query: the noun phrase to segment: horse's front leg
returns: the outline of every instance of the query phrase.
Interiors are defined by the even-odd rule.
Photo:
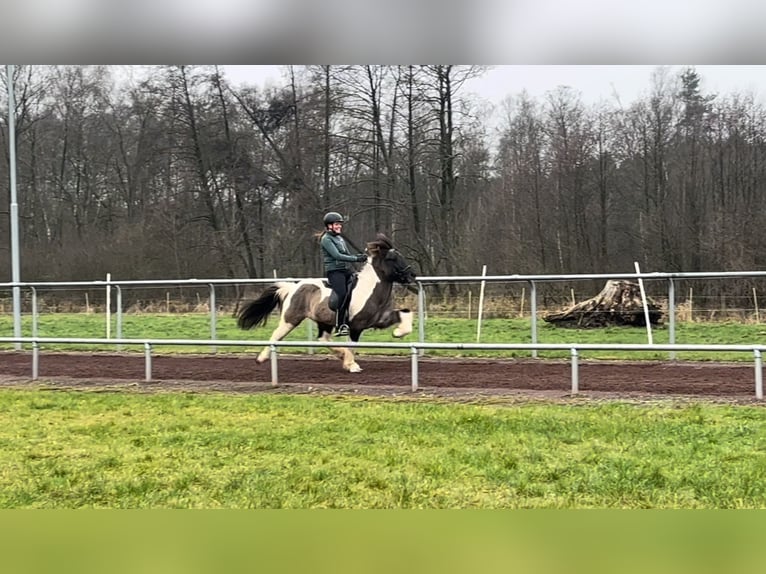
[[[355,360],[355,354],[352,348],[341,347],[330,347],[332,353],[342,361],[343,369],[351,373],[362,372],[361,368]],[[326,342],[332,342],[332,336],[329,331],[324,331],[321,336],[320,339]],[[357,342],[360,338],[361,332],[351,330],[350,337],[353,342]]]
[[[393,336],[397,338],[401,338],[411,333],[413,329],[413,313],[406,309],[401,310],[392,310],[392,317],[393,321],[391,324],[399,323],[393,332]]]
[[[343,365],[344,369],[351,373],[357,373],[362,371],[362,369],[356,361],[354,349],[348,348],[342,348],[343,354]],[[355,343],[359,341],[361,335],[361,331],[351,330],[349,337],[350,337],[351,341]]]

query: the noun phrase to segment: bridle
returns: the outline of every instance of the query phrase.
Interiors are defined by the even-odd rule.
[[[412,264],[407,264],[406,267],[400,268],[395,269],[392,275],[395,281],[401,284],[405,284],[408,282],[407,279],[409,279],[408,274],[412,267]],[[403,258],[395,249],[390,249],[389,253],[399,254],[398,255]]]

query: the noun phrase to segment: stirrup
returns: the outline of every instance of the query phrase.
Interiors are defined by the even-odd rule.
[[[349,328],[347,324],[342,324],[337,327],[335,334],[337,335],[344,336],[349,334]]]

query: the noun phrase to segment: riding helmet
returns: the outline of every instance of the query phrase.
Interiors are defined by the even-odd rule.
[[[335,223],[339,222],[340,223],[345,223],[342,215],[336,212],[328,212],[324,217],[324,222],[325,226]]]

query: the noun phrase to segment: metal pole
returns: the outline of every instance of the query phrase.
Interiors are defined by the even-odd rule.
[[[111,273],[106,273],[105,304],[105,327],[106,339],[111,339]]]
[[[145,382],[151,382],[152,378],[152,347],[150,343],[144,343],[145,355]]]
[[[216,301],[216,297],[214,284],[209,284],[210,291],[209,295],[210,317],[211,340],[216,340],[217,336],[217,327],[216,322],[217,318]],[[217,346],[211,346],[211,353],[217,353]]]
[[[483,308],[485,289],[486,281],[481,281],[480,292],[478,307],[477,322],[477,329],[476,342],[479,343],[481,335],[481,327],[483,312]],[[483,265],[482,270],[482,276],[486,276],[487,265]]]
[[[114,285],[117,293],[116,314],[116,333],[117,339],[122,339],[123,334],[122,329],[122,291],[120,285]],[[118,351],[122,349],[122,345],[117,344],[117,349]]]
[[[6,69],[8,92],[8,114],[9,148],[10,201],[10,216],[12,265],[13,301],[14,337],[21,337],[21,312],[20,289],[18,285],[20,281],[19,246],[18,209],[16,182],[16,155],[15,126],[15,104],[13,75],[15,66],[6,64]],[[16,350],[22,350],[22,344],[18,342],[14,344]]]
[[[534,281],[530,281],[530,307],[531,329],[531,336],[532,344],[537,344],[538,340],[537,335],[537,300],[536,285]],[[533,349],[531,352],[533,358],[537,358],[538,354],[537,349]]]
[[[411,388],[412,392],[416,392],[418,389],[418,360],[419,350],[415,346],[411,346]]]
[[[425,304],[425,295],[423,285],[422,283],[418,282],[418,328],[419,342],[424,343],[425,341],[425,323],[426,319]],[[424,354],[425,349],[418,349],[421,356]]]
[[[641,295],[647,334],[648,344],[653,344],[653,339],[649,314],[648,309],[647,299],[644,287],[643,280],[638,276],[638,282],[640,290]],[[640,267],[638,262],[634,262],[635,272],[640,275]]]
[[[668,299],[668,310],[669,332],[669,343],[674,345],[676,341],[675,334],[675,291],[674,280],[669,278]],[[676,359],[676,351],[671,351],[668,357],[672,360]]]
[[[276,345],[270,345],[270,351],[271,373],[271,383],[272,387],[278,387],[278,353]]]
[[[39,377],[39,345],[36,340],[33,344],[32,369],[32,379],[36,381]]]
[[[577,395],[579,391],[579,373],[578,354],[578,350],[575,348],[571,348],[571,395]]]
[[[33,287],[31,287],[32,297],[32,337],[37,337],[39,329],[38,327],[39,323],[39,315],[37,293],[36,289]]]
[[[754,350],[755,366],[755,391],[756,399],[761,400],[763,399],[763,387],[762,364],[762,354],[760,350],[756,349]]]

